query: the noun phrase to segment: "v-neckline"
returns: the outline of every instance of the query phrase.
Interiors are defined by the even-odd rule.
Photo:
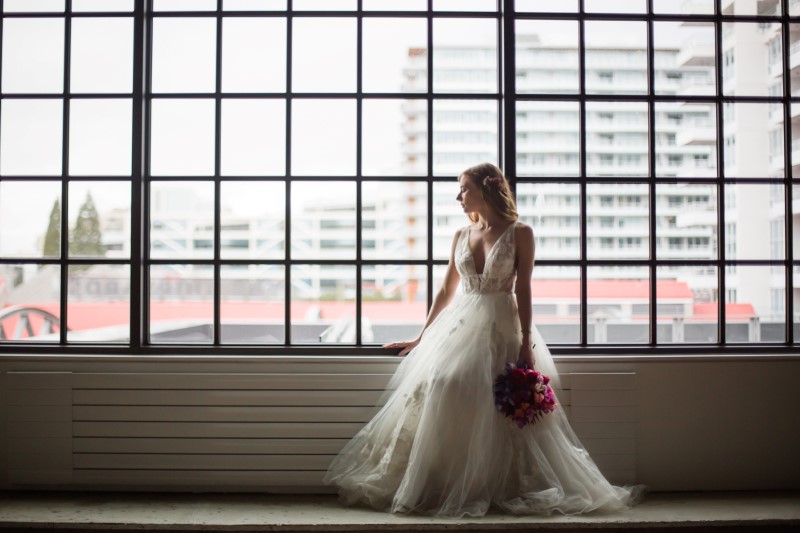
[[[477,273],[477,266],[475,260],[475,256],[470,245],[470,241],[471,227],[468,228],[466,239],[466,246],[472,260],[472,265],[475,272],[478,276],[482,277],[486,271],[489,263],[489,259],[496,246],[505,235],[511,227],[515,225],[513,220],[501,233],[496,240],[490,247],[489,251],[485,255],[483,268],[481,273]]]

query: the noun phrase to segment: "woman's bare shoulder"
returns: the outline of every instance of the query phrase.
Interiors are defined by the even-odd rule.
[[[531,226],[525,223],[518,220],[514,229],[515,235],[517,237],[521,237],[528,236],[533,237],[533,230]]]

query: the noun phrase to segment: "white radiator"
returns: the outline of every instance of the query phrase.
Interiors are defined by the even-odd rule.
[[[11,488],[92,488],[160,490],[323,491],[321,479],[331,459],[345,443],[376,411],[375,405],[392,374],[388,373],[222,373],[8,372],[5,377],[7,392],[7,455]],[[562,373],[561,388],[555,392],[579,437],[606,476],[614,483],[636,482],[636,385],[634,373]]]

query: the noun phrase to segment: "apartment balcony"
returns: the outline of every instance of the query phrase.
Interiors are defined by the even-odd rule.
[[[587,237],[592,238],[640,238],[644,243],[648,237],[648,227],[644,218],[640,224],[627,225],[623,227],[602,227],[598,224],[587,227]]]
[[[676,57],[676,62],[681,68],[690,67],[706,67],[714,65],[715,55],[715,46],[713,40],[704,36],[696,35],[691,37],[682,43],[680,50]]]
[[[541,225],[534,228],[537,238],[558,237],[578,237],[580,233],[580,227],[561,227],[541,226]],[[542,214],[542,219],[549,216],[546,214]],[[539,217],[536,213],[535,217]]]
[[[709,229],[705,229],[701,231],[695,228],[709,228],[717,226],[717,218],[716,207],[709,208],[696,209],[682,209],[676,216],[676,228],[671,228],[665,231],[664,235],[671,236],[710,236],[713,232]]]
[[[587,206],[587,216],[608,216],[609,214],[620,215],[631,217],[641,217],[646,218],[649,214],[646,202],[642,206],[622,206],[618,205],[604,206]]]
[[[711,123],[701,123],[699,124],[694,124],[683,127],[678,130],[676,136],[676,145],[681,146],[715,146],[717,141],[716,129]]]
[[[715,167],[707,164],[700,164],[688,163],[690,164],[685,164],[678,167],[674,170],[674,177],[713,178],[717,177],[717,172]],[[658,175],[665,175],[672,169],[667,169],[664,173],[657,170]]]
[[[540,176],[572,178],[577,177],[579,172],[579,166],[577,162],[573,165],[567,165],[554,163],[548,164],[535,163],[535,164],[518,163],[517,168],[517,173],[521,176]]]
[[[647,125],[646,114],[643,113],[642,120],[634,122],[620,121],[611,120],[607,121],[594,119],[587,120],[587,132],[620,133],[642,133],[647,131]]]
[[[710,247],[703,247],[693,248],[680,247],[672,249],[659,249],[657,255],[659,259],[712,260],[716,259],[716,255]]]
[[[600,248],[594,247],[589,254],[590,258],[596,260],[620,259],[621,260],[639,260],[647,258],[647,249],[648,245],[646,241],[643,241],[641,246],[628,248]]]
[[[716,87],[714,83],[685,82],[676,90],[675,94],[678,96],[714,96],[716,91]],[[684,103],[680,103],[679,106],[687,105]],[[689,105],[697,105],[693,103]]]

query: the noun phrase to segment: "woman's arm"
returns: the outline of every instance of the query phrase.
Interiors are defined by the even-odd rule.
[[[419,343],[425,330],[435,319],[439,314],[451,301],[457,289],[460,277],[455,266],[455,249],[462,231],[460,228],[455,234],[452,242],[450,258],[442,285],[434,298],[432,307],[428,315],[424,325],[419,335],[412,341],[397,342],[385,344],[383,348],[403,348],[397,355],[405,355]]]
[[[520,352],[520,358],[532,368],[534,363],[530,336],[531,336],[532,311],[531,296],[531,280],[535,251],[535,243],[532,229],[528,226],[519,223],[515,229],[515,234],[517,261],[517,277],[515,288],[519,317],[522,330],[522,346]]]

